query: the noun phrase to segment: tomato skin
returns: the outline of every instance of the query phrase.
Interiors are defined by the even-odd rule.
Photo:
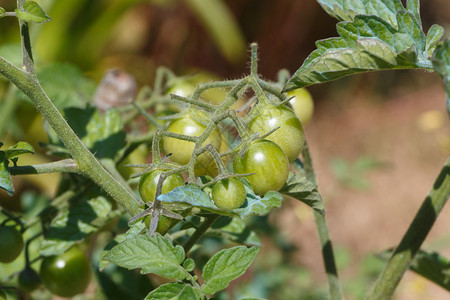
[[[167,89],[166,93],[169,94],[173,94],[186,98],[188,98],[192,96],[195,90],[195,86],[191,83],[187,81],[182,79],[178,79],[171,83],[169,88]]]
[[[90,268],[90,264],[84,253],[76,247],[73,247],[61,255],[45,257],[41,264],[40,273],[44,286],[54,294],[61,297],[72,297],[85,291],[90,281],[90,277],[91,273]]]
[[[246,197],[246,193],[244,185],[242,182],[235,178],[227,178],[217,182],[213,185],[211,195],[213,200],[217,207],[227,210],[232,210],[240,207],[245,201]]]
[[[157,169],[152,171],[141,176],[139,183],[139,193],[142,199],[145,203],[154,201],[158,182],[161,174],[168,170]],[[177,187],[184,185],[184,180],[182,174],[172,174],[165,179],[163,183],[161,193],[165,194],[171,191]]]
[[[233,162],[233,166],[235,173],[241,174],[256,173],[246,177],[251,184],[255,193],[259,195],[262,195],[269,191],[278,191],[285,183],[288,177],[289,171],[289,162],[287,156],[279,146],[273,142],[265,139],[261,139],[252,143],[243,157],[236,155]]]
[[[248,127],[251,134],[258,132],[263,135],[274,128],[281,127],[264,139],[272,141],[278,145],[286,154],[290,162],[294,161],[300,153],[305,143],[305,138],[301,122],[300,121],[293,111],[284,105],[273,106],[271,105],[264,108],[258,116],[251,120]]]
[[[41,281],[40,277],[36,271],[30,267],[26,267],[24,270],[19,273],[18,280],[18,284],[20,288],[21,289],[27,292],[31,292],[35,290],[40,287],[42,282]]]
[[[0,263],[9,263],[15,260],[20,254],[23,248],[24,244],[22,235],[15,227],[7,226],[0,226]]]
[[[314,104],[313,99],[310,93],[304,88],[300,88],[287,93],[288,98],[294,97],[289,101],[295,112],[298,117],[303,125],[308,124],[311,119],[313,115],[314,109]]]
[[[182,165],[186,164],[190,161],[195,145],[195,143],[168,137],[164,137],[163,142],[163,146],[166,154],[173,153],[170,157],[172,161]],[[206,128],[206,126],[187,116],[176,120],[173,120],[168,127],[166,131],[189,136],[200,136]],[[220,149],[221,141],[221,135],[218,129],[216,128],[207,139],[204,144],[205,145],[210,143],[216,150]],[[211,157],[205,153],[203,153],[197,158],[196,165],[199,168],[210,165]]]
[[[162,215],[160,215],[157,228],[156,231],[157,232],[163,235],[169,231],[172,226],[172,224],[175,219]],[[144,221],[148,229],[150,226],[151,220],[151,216],[146,216],[144,219]]]

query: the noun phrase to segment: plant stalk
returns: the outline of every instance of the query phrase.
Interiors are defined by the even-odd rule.
[[[330,300],[342,300],[342,294],[338,278],[338,276],[332,245],[325,217],[326,216],[322,215],[315,210],[313,210],[314,217],[321,247],[323,259],[329,287]],[[307,143],[305,142],[304,148],[302,152],[303,161],[303,165],[307,179],[313,183],[317,184],[315,173],[312,166],[312,162]]]
[[[188,239],[183,247],[185,251],[186,255],[187,254],[203,235],[213,224],[219,217],[221,215],[215,214],[213,214],[205,218],[204,222],[200,225],[190,238]]]
[[[387,299],[391,298],[401,279],[416,255],[429,232],[450,195],[450,156],[446,162],[436,180],[433,187],[424,201],[401,241],[389,260],[385,268],[378,278],[374,287],[367,298],[368,300],[383,299]]]

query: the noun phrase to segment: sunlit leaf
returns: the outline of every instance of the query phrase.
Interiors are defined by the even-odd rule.
[[[173,246],[170,241],[163,237],[158,232],[150,237],[144,234],[140,235],[135,238],[126,240],[112,248],[103,258],[121,267],[129,269],[141,269],[141,274],[153,273],[171,279],[183,280],[189,276],[187,272],[181,265],[185,257],[184,249],[180,246]]]
[[[160,286],[156,289],[149,293],[145,299],[145,300],[162,299],[170,299],[191,300],[195,300],[202,299],[200,294],[198,290],[194,288],[190,285],[185,283],[173,282],[175,283],[170,283],[164,284]]]
[[[29,153],[34,154],[34,150],[33,146],[26,142],[18,142],[13,146],[9,147],[5,152],[7,158],[10,159],[14,158],[20,155]]]
[[[47,22],[51,20],[51,19],[40,6],[36,2],[32,1],[28,1],[23,4],[23,9],[17,9],[15,10],[17,18],[21,19],[22,21],[29,22],[37,22],[35,23]]]
[[[1,151],[0,152],[0,188],[3,189],[8,192],[9,195],[12,195],[14,193],[14,189],[12,179],[9,172],[7,168],[8,166],[8,161],[6,158],[5,152]]]
[[[242,207],[232,210],[225,210],[218,208],[210,198],[207,193],[203,191],[196,185],[190,185],[179,187],[168,193],[158,196],[159,201],[171,203],[182,203],[186,204],[220,214],[225,215],[238,215],[243,218],[253,215],[266,215],[273,208],[281,206],[282,196],[276,192],[269,192],[261,198],[261,197],[254,194],[248,182],[244,183],[247,192],[246,199]]]
[[[227,287],[230,282],[243,274],[250,265],[259,252],[259,248],[253,247],[248,248],[244,246],[239,246],[233,248],[222,250],[216,253],[206,264],[203,269],[203,277],[205,281],[202,287],[203,292],[210,295]]]
[[[323,1],[326,7],[332,7],[335,14],[345,21],[338,23],[337,28],[339,37],[316,41],[317,50],[313,51],[288,82],[284,90],[287,91],[318,83],[334,80],[349,75],[363,72],[380,70],[418,68],[432,68],[429,58],[429,52],[439,37],[439,30],[436,26],[430,33],[429,44],[415,13],[415,5],[411,4],[411,11],[399,10],[400,1],[366,1],[349,1],[356,6],[347,6],[348,1]],[[372,14],[371,9],[380,10],[375,4],[379,4],[385,8],[384,13]]]
[[[6,12],[4,8],[0,7],[0,18],[4,17],[5,13]]]

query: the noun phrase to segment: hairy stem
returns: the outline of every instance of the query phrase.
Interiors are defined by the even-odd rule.
[[[367,299],[371,300],[380,299],[389,299],[393,294],[403,275],[410,265],[432,227],[443,207],[447,201],[450,195],[450,156],[446,162],[436,180],[433,187],[424,201],[397,248],[395,250],[382,273],[380,275]]]
[[[35,165],[17,166],[9,167],[8,169],[11,175],[17,175],[38,174],[53,173],[58,172],[75,173],[79,173],[79,170],[74,160],[70,159],[65,159],[58,161]]]
[[[85,146],[64,119],[43,90],[33,72],[33,68],[28,65],[33,64],[30,53],[24,55],[24,67],[26,71],[19,69],[1,57],[0,58],[0,73],[6,77],[32,100],[36,107],[43,115],[55,131],[68,150],[71,154],[78,167],[80,173],[90,178],[121,205],[131,214],[137,214],[139,211],[138,201],[113,177],[108,173],[89,150]],[[26,45],[30,45],[29,36],[26,34],[27,30],[23,31],[25,27],[21,27],[24,41],[23,48],[25,52],[32,49]]]
[[[317,229],[322,250],[322,254],[329,287],[330,299],[333,300],[338,300],[342,299],[342,295],[340,286],[338,276],[333,250],[326,221],[325,216],[313,210],[314,217]],[[302,153],[304,168],[306,175],[307,179],[317,185],[316,177],[312,166],[312,162],[308,147],[306,142]]]

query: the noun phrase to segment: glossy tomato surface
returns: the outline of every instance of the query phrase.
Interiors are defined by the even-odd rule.
[[[167,170],[156,169],[152,171],[141,176],[139,183],[139,192],[142,199],[145,203],[149,202],[153,202],[155,198],[157,186],[161,174]],[[182,174],[172,174],[165,179],[163,183],[161,193],[165,194],[171,191],[177,187],[184,185],[184,180]]]
[[[227,178],[217,182],[213,185],[211,194],[214,202],[218,207],[227,210],[232,210],[240,207],[245,201],[246,197],[246,193],[244,185],[242,182],[235,178]]]
[[[175,162],[184,165],[190,161],[195,145],[193,142],[186,141],[168,137],[164,137],[163,144],[164,150],[166,154],[171,153],[170,159]],[[206,128],[206,126],[189,117],[184,117],[173,121],[168,127],[166,131],[189,136],[200,136]],[[216,128],[207,139],[203,145],[210,144],[217,150],[220,149],[221,143],[221,135],[218,129]],[[212,157],[204,153],[198,157],[196,163],[196,168],[207,167],[210,165]]]
[[[289,162],[287,156],[279,146],[273,142],[268,140],[262,139],[252,143],[242,158],[238,153],[235,157],[233,164],[234,171],[239,174],[245,174],[256,173],[246,177],[251,184],[255,193],[259,195],[262,195],[269,191],[278,191],[285,183],[287,179],[289,171]]]
[[[0,263],[8,263],[14,261],[20,254],[23,248],[24,244],[23,240],[22,235],[15,227],[7,226],[0,226]]]
[[[89,261],[83,252],[76,247],[73,247],[61,255],[45,257],[42,262],[40,269],[40,273],[43,284],[51,293],[61,297],[72,297],[85,291],[90,281],[90,277],[91,273]]]
[[[309,123],[313,115],[314,109],[314,104],[313,99],[310,93],[304,88],[300,88],[287,93],[288,98],[294,97],[289,101],[294,111],[300,120],[303,126]]]
[[[281,147],[287,156],[290,162],[294,161],[300,153],[305,143],[305,138],[301,122],[292,110],[284,105],[275,106],[271,105],[262,109],[261,113],[249,123],[249,132],[253,134],[257,132],[264,134],[278,127],[280,128],[265,138],[266,139],[272,141]]]

